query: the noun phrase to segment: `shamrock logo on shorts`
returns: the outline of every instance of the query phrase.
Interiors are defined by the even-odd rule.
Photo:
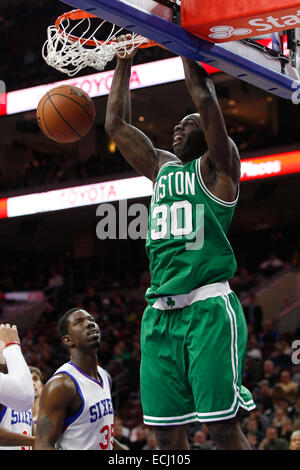
[[[175,305],[175,301],[170,297],[168,297],[167,300],[167,306],[172,307]]]

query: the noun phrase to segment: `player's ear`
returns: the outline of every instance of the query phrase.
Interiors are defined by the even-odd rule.
[[[71,339],[70,335],[68,334],[63,336],[62,337],[62,341],[65,346],[70,347],[74,345],[74,343]]]

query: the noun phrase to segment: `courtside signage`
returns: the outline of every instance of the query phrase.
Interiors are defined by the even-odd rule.
[[[197,0],[183,0],[181,8],[181,24],[184,29],[198,37],[211,42],[216,43],[238,40],[253,36],[258,36],[287,30],[296,28],[300,26],[300,5],[299,1],[293,0],[279,0],[252,2],[248,0],[241,0],[238,2],[223,2],[221,7],[219,0],[201,0],[201,9]]]
[[[0,115],[9,115],[36,109],[40,100],[46,92],[57,86],[66,84],[73,85],[82,89],[92,98],[102,96],[108,95],[110,89],[114,71],[110,70],[93,74],[52,83],[19,90],[3,94],[2,106],[0,102]],[[168,59],[133,66],[130,81],[130,88],[135,89],[147,87],[181,80],[185,79],[181,60],[178,56],[174,58]],[[208,73],[216,73],[218,70],[203,63]]]
[[[277,155],[273,155],[249,159],[242,160],[241,165],[241,181],[285,175],[300,172],[300,151],[295,151],[291,152],[283,153]]]
[[[91,184],[66,188],[50,191],[0,199],[0,218],[9,218],[28,215],[55,211],[104,203],[152,196],[153,186],[151,181],[144,177],[136,177]],[[300,172],[300,150],[296,151],[249,159],[242,160],[241,165],[241,182],[246,181],[296,173]]]
[[[153,185],[151,181],[144,177],[137,177],[133,178],[129,178],[104,182],[95,183],[87,185],[66,188],[50,191],[0,199],[0,218],[7,218],[60,210],[86,206],[102,203],[149,196],[152,192]]]
[[[249,20],[247,25],[242,27],[235,27],[232,25],[224,25],[212,26],[210,29],[207,40],[213,40],[213,42],[223,42],[241,39],[246,37],[257,36],[285,30],[291,28],[299,27],[300,23],[300,11],[299,9],[295,15],[288,15],[281,18],[280,19],[272,16],[269,16],[265,18],[257,18]]]
[[[110,89],[113,76],[113,71],[105,71],[97,73],[37,86],[5,93],[5,83],[0,81],[0,116],[9,115],[33,110],[37,108],[39,101],[46,92],[59,85],[73,85],[84,90],[92,98],[108,95]],[[136,89],[172,82],[184,80],[184,74],[180,57],[173,58],[139,65],[133,67],[130,82],[130,89]],[[257,41],[267,47],[272,48],[272,39],[265,38]],[[210,75],[219,71],[219,70],[206,64],[202,64]],[[284,43],[285,54],[287,51],[287,42],[285,38]]]

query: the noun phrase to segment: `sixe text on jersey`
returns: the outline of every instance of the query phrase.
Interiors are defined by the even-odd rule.
[[[108,398],[98,402],[89,408],[90,414],[90,422],[92,423],[101,418],[110,414],[114,413],[112,401],[112,400]]]

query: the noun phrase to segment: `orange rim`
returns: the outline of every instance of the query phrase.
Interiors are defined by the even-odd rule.
[[[61,26],[62,21],[68,19],[72,21],[79,20],[87,18],[99,18],[92,14],[80,9],[76,9],[71,11],[70,11],[63,14],[58,17],[55,22],[55,26],[58,32],[63,36],[67,36],[71,41],[75,42],[79,41],[82,45],[83,44],[90,46],[97,46],[103,44],[103,43],[110,44],[113,42],[108,40],[108,42],[99,40],[95,40],[91,39],[87,40],[86,38],[82,37],[81,38],[77,36],[65,33]],[[139,48],[147,48],[160,45],[155,42],[156,41],[148,40],[148,42],[140,45]]]

